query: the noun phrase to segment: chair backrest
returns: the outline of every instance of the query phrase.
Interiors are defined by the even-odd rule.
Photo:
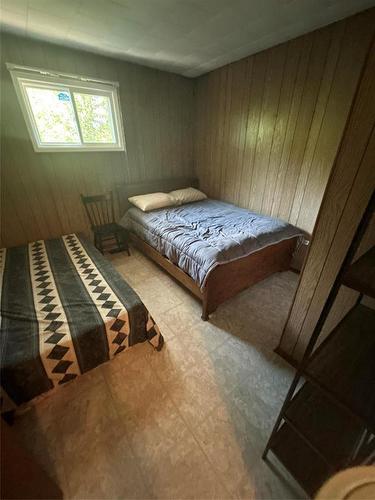
[[[113,199],[112,192],[108,192],[110,193],[105,194],[89,196],[85,196],[81,194],[81,199],[84,206],[92,228],[115,222],[114,214]]]

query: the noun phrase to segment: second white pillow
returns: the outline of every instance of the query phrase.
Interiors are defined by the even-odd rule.
[[[168,194],[175,200],[175,204],[180,205],[187,203],[204,200],[208,197],[202,192],[192,187],[187,188],[173,191]]]

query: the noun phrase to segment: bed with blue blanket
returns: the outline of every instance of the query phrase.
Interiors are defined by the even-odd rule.
[[[215,310],[217,306],[240,291],[276,272],[289,269],[292,254],[302,233],[299,229],[284,221],[250,211],[225,202],[211,199],[145,212],[133,206],[127,208],[120,222],[130,233],[134,244],[193,292],[203,303],[202,319],[208,319],[209,314]],[[139,184],[134,187],[128,187],[128,195],[143,194],[150,191],[150,182],[145,189]]]
[[[148,341],[157,349],[161,349],[163,338],[157,326],[138,296],[113,267],[89,242],[74,233],[57,239],[38,241],[22,246],[0,250],[0,322],[1,344],[1,391],[5,409],[9,409],[10,404],[20,405],[29,401],[45,392],[62,385],[103,363],[112,359],[137,343]]]

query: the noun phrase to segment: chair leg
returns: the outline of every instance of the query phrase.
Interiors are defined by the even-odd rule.
[[[131,255],[130,252],[129,246],[126,238],[125,233],[121,232],[122,233],[116,233],[115,236],[119,250],[120,251],[126,250],[129,257]]]
[[[131,256],[129,244],[128,232],[125,232],[123,233],[124,243],[128,256]]]
[[[127,251],[128,256],[131,256],[129,247],[128,240],[126,234],[127,233],[123,233],[121,237],[122,241],[122,249]]]
[[[101,236],[99,236],[99,248],[98,248],[101,253],[104,254],[103,241]]]
[[[120,240],[119,235],[116,231],[114,234],[117,245],[118,251],[120,252],[122,250],[121,239]]]

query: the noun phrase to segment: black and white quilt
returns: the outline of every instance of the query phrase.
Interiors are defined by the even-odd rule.
[[[73,379],[85,372],[113,358],[123,351],[140,342],[149,341],[157,350],[163,346],[163,338],[157,326],[138,296],[113,267],[90,243],[75,234],[70,234],[57,239],[37,241],[24,246],[0,250],[0,306],[1,360],[1,383],[3,396],[18,405],[24,403],[49,390]]]

